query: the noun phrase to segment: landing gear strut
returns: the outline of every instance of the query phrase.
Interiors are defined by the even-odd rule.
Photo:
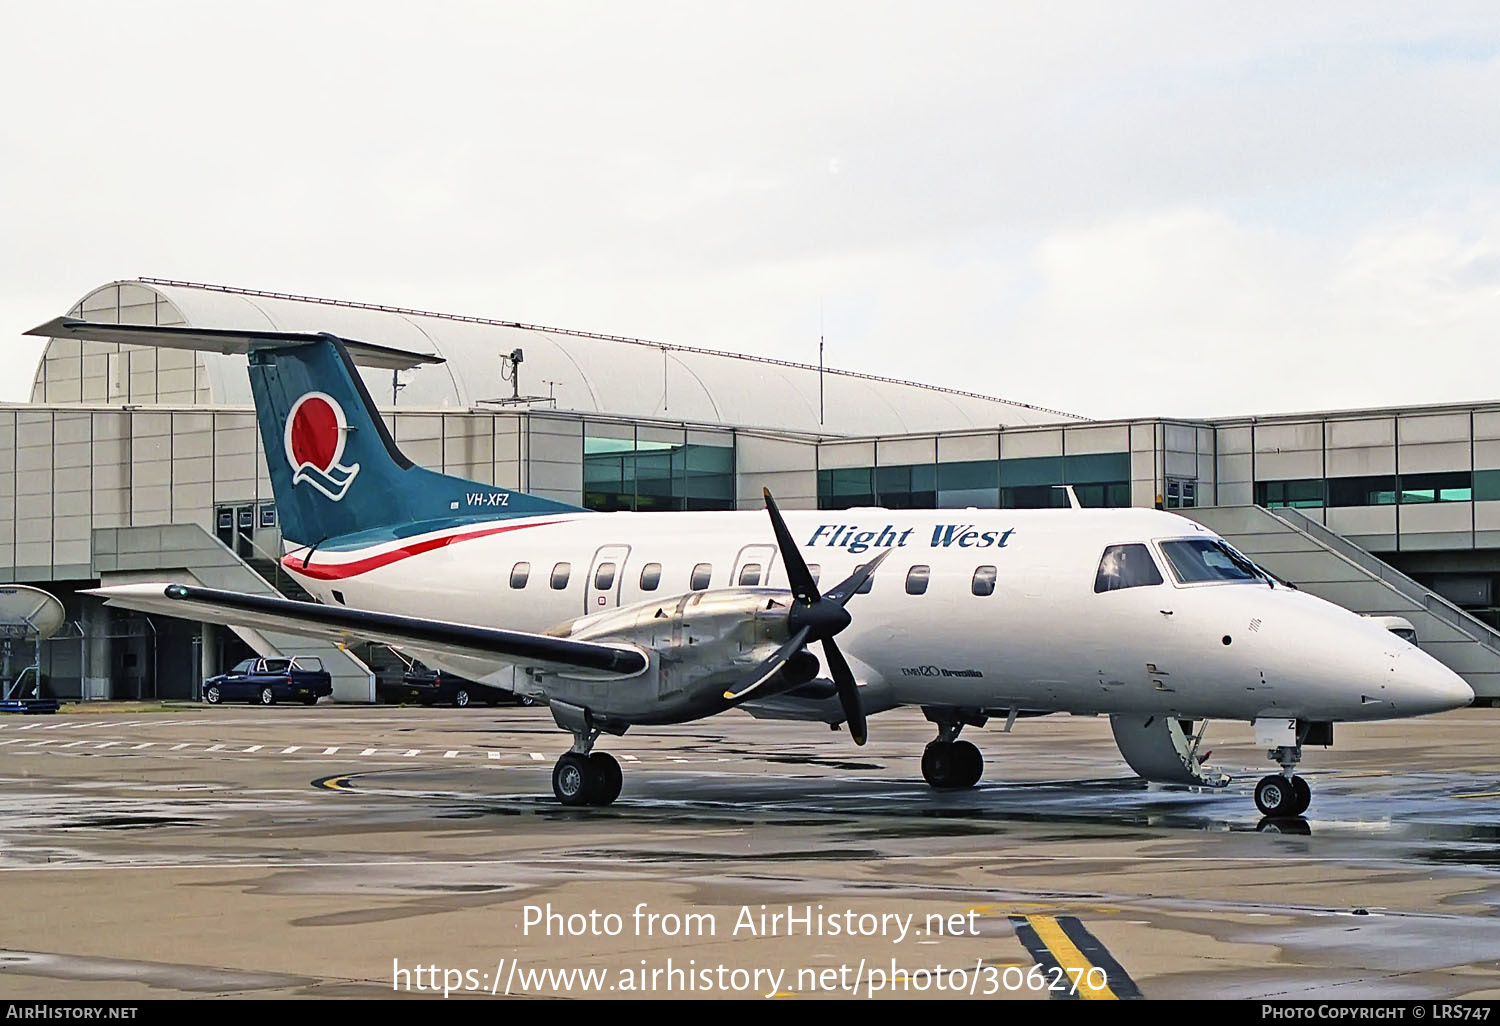
[[[965,725],[982,726],[986,719],[983,715],[957,710],[924,708],[924,715],[938,727],[938,737],[926,746],[921,761],[924,779],[933,788],[945,790],[960,790],[970,788],[977,784],[983,773],[983,758],[978,748],[970,742],[957,739]]]
[[[1264,816],[1275,818],[1291,818],[1300,816],[1308,810],[1311,797],[1310,786],[1302,777],[1295,775],[1294,771],[1301,758],[1301,745],[1276,747],[1267,754],[1282,766],[1282,772],[1264,777],[1257,783],[1254,794],[1256,805]]]
[[[560,757],[553,770],[552,779],[554,794],[562,804],[573,806],[608,806],[617,799],[621,791],[623,780],[621,767],[615,758],[605,752],[592,752],[592,747],[599,734],[599,730],[590,729],[575,733],[574,749]]]

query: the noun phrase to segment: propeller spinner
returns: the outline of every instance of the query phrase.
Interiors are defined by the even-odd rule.
[[[770,657],[752,671],[737,689],[725,692],[724,697],[735,702],[743,701],[778,672],[805,646],[815,641],[821,643],[829,670],[834,680],[851,737],[858,746],[867,741],[866,721],[853,671],[832,638],[851,624],[851,617],[845,608],[851,597],[863,587],[891,551],[886,549],[826,593],[821,593],[769,490],[763,489],[766,505],[794,598],[787,616],[789,639]]]

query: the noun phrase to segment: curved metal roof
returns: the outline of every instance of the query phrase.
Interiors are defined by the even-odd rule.
[[[1016,426],[1077,419],[1073,415],[980,395],[832,369],[823,372],[825,418],[820,425],[818,367],[737,354],[509,322],[142,277],[100,287],[79,303],[73,312],[87,316],[102,305],[96,297],[110,288],[130,287],[154,292],[179,321],[192,326],[329,332],[346,337],[441,356],[448,362],[403,374],[398,407],[464,410],[511,394],[511,384],[501,378],[502,356],[522,348],[521,394],[552,398],[538,407],[606,416],[853,436]],[[234,405],[251,402],[244,360],[216,354],[200,354],[210,403]],[[385,407],[393,384],[387,372],[364,371],[376,401]]]

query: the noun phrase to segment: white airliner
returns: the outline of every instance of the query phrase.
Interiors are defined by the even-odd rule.
[[[1304,745],[1332,744],[1333,723],[1418,716],[1466,706],[1474,693],[1456,673],[1377,624],[1280,582],[1199,524],[1167,512],[1135,509],[779,511],[768,492],[765,512],[600,513],[416,467],[396,449],[354,366],[406,368],[436,359],[327,335],[97,324],[58,318],[31,334],[248,354],[253,392],[287,551],[282,563],[319,604],[164,583],[97,588],[111,604],[184,618],[330,638],[384,642],[449,672],[511,688],[545,702],[575,743],[553,768],[554,793],[564,804],[610,804],[622,789],[620,764],[593,745],[634,725],[681,723],[740,708],[759,716],[846,724],[856,744],[865,742],[866,714],[919,705],[938,731],[921,758],[924,778],[936,788],[971,788],[982,775],[980,750],[958,737],[963,727],[1054,712],[1109,715],[1122,755],[1141,776],[1171,783],[1222,786],[1229,779],[1200,764],[1201,725],[1212,719],[1246,720],[1281,770],[1258,782],[1255,802],[1268,817],[1300,816],[1311,801],[1307,783],[1294,773]]]

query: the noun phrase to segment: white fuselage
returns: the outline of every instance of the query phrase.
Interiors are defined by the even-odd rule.
[[[791,532],[826,590],[885,547],[893,549],[866,592],[847,605],[853,622],[838,638],[861,683],[885,688],[898,704],[1002,710],[1156,714],[1188,718],[1363,720],[1419,715],[1463,705],[1473,696],[1463,681],[1434,659],[1374,623],[1305,593],[1259,580],[1182,584],[1159,546],[1163,540],[1218,537],[1186,518],[1154,510],[857,510],[786,513]],[[541,632],[614,607],[666,599],[698,587],[706,564],[710,589],[751,585],[787,587],[768,517],[759,512],[729,513],[584,513],[460,525],[351,551],[318,548],[308,569],[294,553],[284,564],[313,595],[329,604],[486,626]],[[1095,592],[1096,574],[1107,546],[1145,543],[1163,579],[1161,584]],[[468,676],[511,683],[510,667],[459,659],[447,668]],[[993,593],[975,594],[975,574],[993,566]],[[908,593],[911,568],[928,567],[925,591]],[[511,586],[517,563],[530,564],[523,587]],[[654,564],[660,564],[657,586],[648,584]]]

